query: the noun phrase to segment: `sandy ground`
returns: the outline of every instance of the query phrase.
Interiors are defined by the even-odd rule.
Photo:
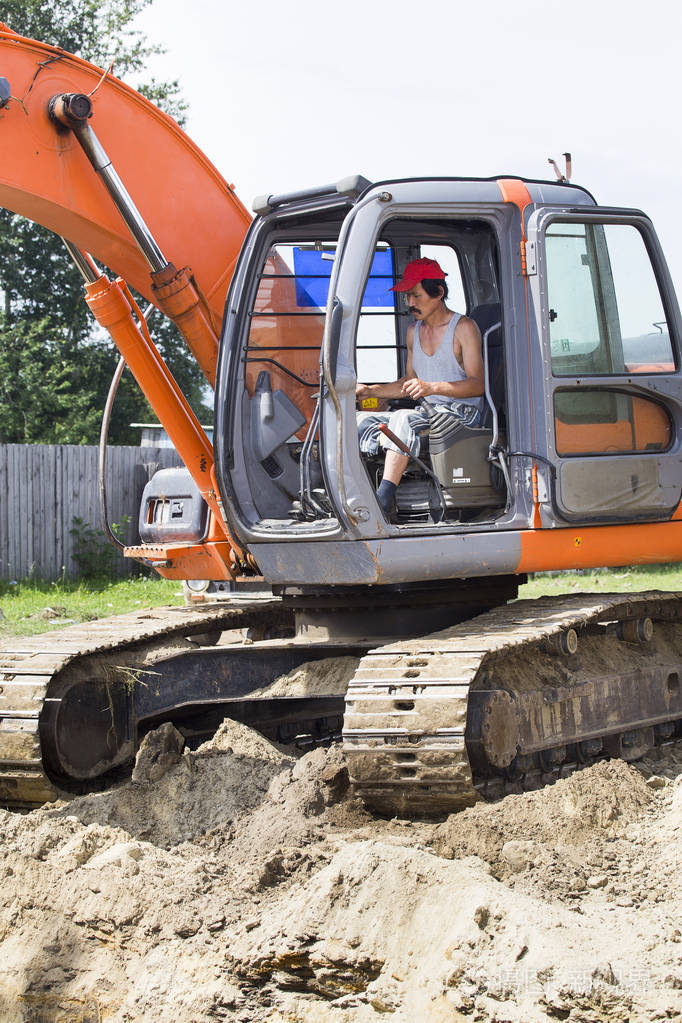
[[[637,768],[620,762],[601,763],[544,790],[476,806],[437,824],[372,820],[352,797],[340,749],[316,750],[298,759],[240,725],[227,721],[213,740],[194,752],[181,752],[170,725],[152,734],[139,755],[134,779],[106,792],[70,800],[23,815],[0,811],[0,1020],[71,1023],[234,1020],[240,1023],[362,1023],[387,1019],[433,1023],[650,1021],[682,1019],[682,899],[678,882],[682,865],[682,753],[670,749]]]

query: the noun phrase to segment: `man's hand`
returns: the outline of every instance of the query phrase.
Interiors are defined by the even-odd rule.
[[[358,382],[356,385],[356,400],[363,400],[368,398],[372,396],[372,391],[369,385]]]
[[[419,399],[435,393],[431,384],[418,378],[414,377],[405,381],[402,387],[402,392],[411,399],[416,401]]]

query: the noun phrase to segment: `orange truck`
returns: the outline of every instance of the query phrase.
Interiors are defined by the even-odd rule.
[[[113,76],[59,49],[17,36],[0,28],[0,205],[61,234],[84,278],[86,303],[115,343],[177,449],[186,468],[162,471],[148,483],[140,513],[140,544],[123,552],[188,585],[190,605],[75,627],[4,651],[0,667],[0,801],[28,806],[100,783],[132,762],[141,736],[161,721],[173,720],[191,744],[229,715],[283,742],[343,741],[351,779],[367,805],[377,813],[443,814],[473,801],[540,785],[608,755],[634,760],[658,744],[678,742],[681,725],[679,595],[659,592],[517,601],[518,584],[528,572],[681,560],[682,547],[682,388],[680,312],[651,221],[641,211],[599,207],[589,192],[566,181],[440,177],[370,182],[361,177],[255,200],[253,219],[234,192],[174,121]],[[415,407],[394,382],[409,378],[415,326],[400,290],[416,260],[427,259],[447,275],[450,305],[462,311],[482,380],[475,418],[460,421],[427,402],[418,453],[411,449],[388,512],[376,497],[386,458],[385,440],[368,450],[357,440],[372,415],[385,435]],[[131,288],[176,323],[216,395],[212,445],[159,354]],[[286,679],[293,668],[340,655],[354,670],[322,673],[323,687]]]

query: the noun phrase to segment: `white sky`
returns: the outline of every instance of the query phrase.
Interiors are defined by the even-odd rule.
[[[357,171],[372,180],[411,176],[516,174],[534,178],[554,178],[546,157],[553,156],[562,168],[564,150],[573,152],[574,181],[587,187],[601,204],[640,207],[652,217],[682,296],[682,144],[679,127],[682,7],[671,0],[572,0],[475,0],[420,4],[403,0],[349,0],[335,4],[317,0],[191,0],[157,0],[137,24],[168,51],[149,68],[157,77],[178,78],[190,108],[186,129],[250,208],[253,196],[331,182]]]

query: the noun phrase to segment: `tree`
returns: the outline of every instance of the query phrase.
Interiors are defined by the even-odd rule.
[[[38,225],[0,209],[0,350],[0,443],[97,443],[100,419],[110,381],[119,357],[109,338],[97,328],[83,300],[82,281],[60,239]],[[59,46],[106,68],[113,60],[116,72],[182,124],[186,108],[177,82],[135,81],[144,71],[147,58],[161,49],[149,43],[133,25],[136,15],[153,0],[71,0],[70,5],[58,5],[49,0],[2,0],[0,18],[20,34]],[[153,338],[198,416],[204,422],[212,418],[205,401],[205,380],[174,325],[159,315],[154,320]],[[155,418],[130,373],[125,373],[114,406],[109,436],[113,443],[138,443],[138,434],[128,424]]]

